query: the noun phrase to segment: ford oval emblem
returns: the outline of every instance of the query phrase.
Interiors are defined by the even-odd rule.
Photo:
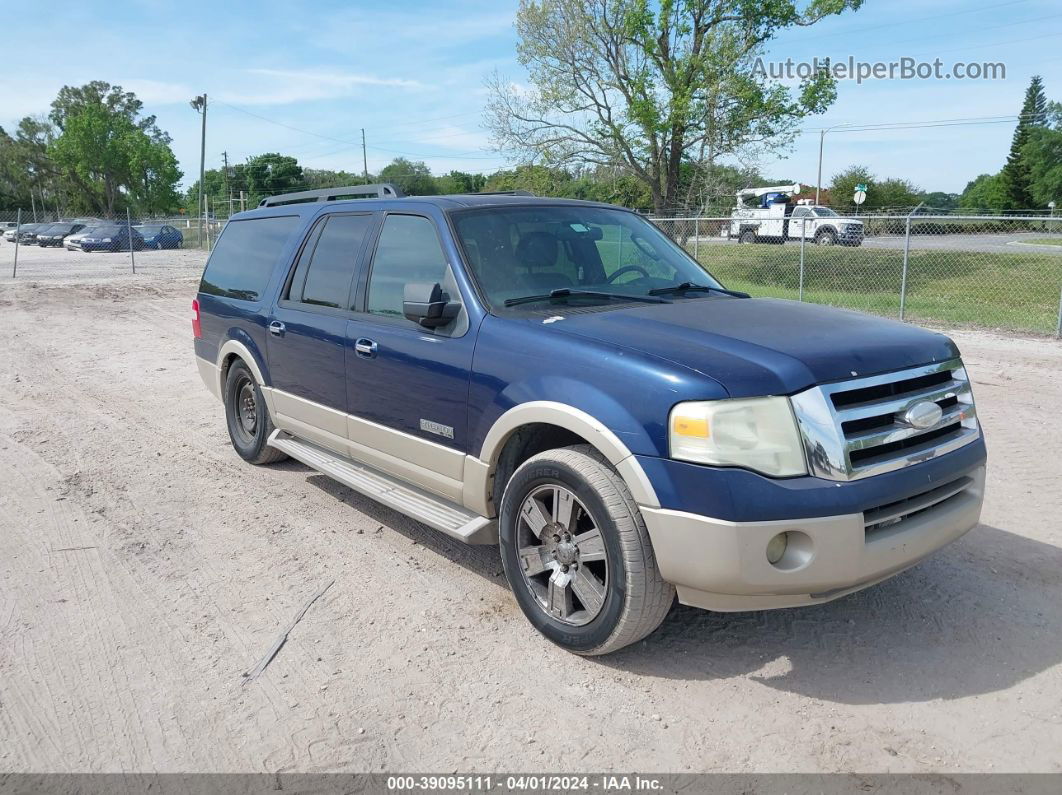
[[[908,425],[914,428],[922,430],[932,428],[940,422],[943,416],[943,410],[937,403],[930,401],[921,401],[908,408],[904,413],[902,419]]]

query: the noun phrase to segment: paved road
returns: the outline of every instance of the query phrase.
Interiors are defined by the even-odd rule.
[[[1024,241],[1052,238],[1062,239],[1062,235],[1048,235],[1041,233],[1011,233],[1007,234],[921,235],[911,236],[911,249],[934,249],[988,253],[1045,253],[1062,255],[1062,245],[1036,245]],[[864,242],[865,246],[876,248],[902,249],[904,245],[904,236],[898,235],[869,237]]]
[[[986,253],[1044,253],[1062,256],[1062,245],[1035,245],[1024,241],[1048,238],[1062,239],[1062,234],[1050,235],[1042,233],[1012,233],[1008,234],[920,235],[911,236],[911,249],[932,249]],[[866,238],[863,245],[868,248],[891,249],[903,250],[905,238],[901,235],[871,236]],[[715,237],[702,236],[697,245],[726,244],[734,245],[736,241]],[[787,246],[797,247],[800,243],[794,240],[786,242]],[[692,238],[687,246],[692,247],[693,243]]]

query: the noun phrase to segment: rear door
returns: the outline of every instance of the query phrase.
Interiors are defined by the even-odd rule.
[[[354,275],[375,219],[372,213],[336,213],[323,216],[311,228],[282,289],[269,326],[267,347],[274,392],[273,397],[279,427],[340,452],[346,452],[346,416],[347,408],[345,352],[347,320],[349,316]]]
[[[385,215],[359,301],[359,310],[347,324],[347,390],[350,419],[348,430],[355,456],[452,499],[459,499],[467,439],[467,397],[475,334],[469,327],[467,308],[447,326],[432,331],[406,319],[401,308],[406,283],[440,283],[450,296],[468,306],[455,280],[435,220],[422,214],[390,212]]]

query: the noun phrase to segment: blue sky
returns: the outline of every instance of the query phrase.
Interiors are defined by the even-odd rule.
[[[515,58],[515,0],[482,0],[294,3],[273,1],[180,4],[135,0],[113,0],[107,3],[55,3],[44,0],[29,17],[61,19],[48,36],[3,34],[6,68],[0,76],[0,124],[9,130],[22,115],[44,113],[60,86],[101,78],[135,91],[171,136],[187,182],[199,174],[199,118],[187,101],[205,90],[209,96],[207,167],[220,167],[223,150],[235,162],[268,150],[295,155],[307,167],[361,169],[360,129],[367,129],[369,170],[377,170],[398,154],[426,161],[437,174],[453,168],[488,172],[508,163],[505,157],[491,151],[482,124],[485,75],[496,67],[518,84],[527,79]],[[781,36],[769,49],[767,60],[831,58],[887,62],[907,55],[922,60],[1005,62],[1005,81],[887,80],[840,83],[837,102],[822,116],[809,118],[791,151],[755,161],[765,175],[815,182],[819,128],[836,124],[864,124],[1015,115],[1031,74],[1043,74],[1049,98],[1062,99],[1062,6],[1055,0],[868,0],[862,10]],[[866,164],[877,176],[904,176],[926,190],[960,191],[976,174],[997,171],[1006,156],[1013,122],[920,129],[830,132],[825,141],[824,180],[848,164]],[[25,5],[2,1],[0,11],[6,20],[26,18]]]

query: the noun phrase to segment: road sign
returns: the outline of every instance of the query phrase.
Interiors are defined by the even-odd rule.
[[[867,189],[867,184],[863,183],[858,183],[855,187],[856,192],[867,192],[868,188]]]
[[[856,205],[860,205],[865,202],[866,198],[866,191],[857,189],[853,196],[853,200]]]

